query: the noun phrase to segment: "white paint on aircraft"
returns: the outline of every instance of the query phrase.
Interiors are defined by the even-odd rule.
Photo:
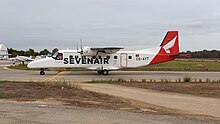
[[[132,68],[137,67],[164,62],[173,60],[176,58],[173,56],[168,55],[168,54],[175,55],[179,54],[179,52],[177,53],[171,53],[170,48],[174,48],[179,50],[179,46],[177,44],[175,47],[175,42],[178,42],[178,32],[176,31],[168,31],[166,36],[168,37],[175,36],[171,41],[167,41],[165,42],[169,42],[163,46],[146,49],[139,50],[133,51],[122,51],[123,48],[119,47],[89,47],[81,48],[81,50],[60,50],[56,53],[55,53],[53,57],[49,57],[31,62],[28,65],[29,68],[37,68],[41,69],[41,74],[44,75],[44,69],[49,68],[75,68],[80,67],[89,69],[93,70],[97,70],[99,74],[102,74],[107,75],[109,70],[114,70],[122,68]],[[161,49],[166,49],[164,50],[168,53],[166,54],[162,53],[163,54],[160,53]]]

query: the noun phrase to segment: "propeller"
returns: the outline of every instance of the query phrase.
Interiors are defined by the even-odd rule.
[[[83,48],[82,43],[82,39],[80,39],[80,43],[81,53],[83,53]]]
[[[91,51],[90,47],[83,47],[83,43],[81,38],[80,41],[80,49],[81,50],[77,49],[79,51],[77,52],[81,54],[81,56],[90,56],[89,53],[90,55]]]
[[[80,39],[80,52],[78,47],[78,43],[77,41],[77,46],[78,54],[79,52],[82,56],[83,53],[83,50],[82,39]]]

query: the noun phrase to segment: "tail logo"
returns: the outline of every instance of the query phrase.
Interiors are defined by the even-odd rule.
[[[167,54],[170,54],[171,53],[170,49],[174,47],[176,40],[177,36],[175,37],[169,42],[165,45],[163,47]]]

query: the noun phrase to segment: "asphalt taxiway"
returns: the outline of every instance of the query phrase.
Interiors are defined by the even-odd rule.
[[[21,70],[17,70],[7,69],[6,66],[10,66],[11,62],[5,61],[0,61],[0,80],[21,81],[44,81],[61,80],[70,81],[81,82],[95,80],[99,80],[103,79],[106,80],[122,78],[122,79],[131,80],[129,79],[138,80],[146,79],[151,80],[149,79],[156,80],[166,79],[169,80],[175,80],[182,79],[187,76],[192,77],[190,78],[198,80],[200,79],[204,80],[208,79],[213,80],[220,80],[220,72],[190,72],[170,71],[111,71],[108,76],[98,75],[96,71],[66,71],[62,72],[50,71],[44,71],[47,73],[43,76],[39,74],[39,71]]]
[[[197,79],[197,80],[201,79],[204,80],[208,79],[213,80],[220,80],[220,72],[175,72],[169,71],[167,72],[159,71],[111,71],[108,76],[99,75],[94,71],[66,71],[62,72],[50,71],[46,71],[46,75],[41,75],[40,76],[39,71],[19,70],[14,70],[8,69],[2,66],[0,68],[0,80],[21,81],[57,81],[62,80],[69,81],[82,82],[94,80],[105,80],[116,79],[120,78],[128,80],[132,79],[135,80],[140,80],[144,79],[151,80],[149,79],[156,80],[166,79],[169,80],[175,80],[182,79],[187,76],[191,77],[193,79]]]

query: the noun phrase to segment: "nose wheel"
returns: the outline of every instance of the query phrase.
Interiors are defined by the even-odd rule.
[[[40,71],[40,75],[45,75],[45,71],[41,70],[43,71]]]
[[[43,68],[41,68],[40,75],[45,75],[45,72]]]

